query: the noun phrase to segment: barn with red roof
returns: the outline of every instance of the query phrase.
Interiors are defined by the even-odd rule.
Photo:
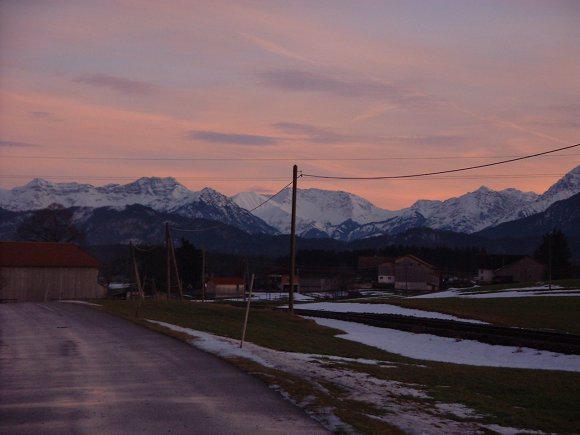
[[[0,244],[0,302],[44,301],[66,299],[88,299],[104,297],[105,288],[98,284],[98,276],[101,263],[76,245],[56,243],[22,242],[2,242]]]

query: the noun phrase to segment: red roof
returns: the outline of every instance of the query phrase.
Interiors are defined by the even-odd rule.
[[[244,285],[244,279],[240,277],[214,277],[209,279],[209,282],[211,282],[216,285]]]
[[[5,267],[63,267],[86,268],[99,268],[102,266],[100,262],[77,246],[72,244],[52,243],[28,242],[6,242],[2,241],[0,244],[0,266]]]

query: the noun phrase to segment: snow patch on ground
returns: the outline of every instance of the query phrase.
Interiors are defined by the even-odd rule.
[[[250,351],[251,344],[246,343],[244,348],[240,348],[240,341],[225,337],[217,336],[212,334],[158,321],[147,319],[148,322],[154,323],[176,332],[184,333],[191,336],[195,339],[194,345],[199,348],[215,355],[225,358],[233,358],[240,357],[248,359],[258,363],[266,367],[273,367],[268,361],[261,358],[255,352]]]
[[[450,320],[472,323],[486,324],[486,322],[470,319],[460,318],[456,316],[430,311],[426,311],[401,307],[395,305],[383,304],[340,303],[324,302],[314,303],[301,304],[295,308],[300,309],[339,312],[367,313],[380,314],[389,314],[400,315],[423,318]]]
[[[61,300],[58,302],[67,303],[72,303],[85,305],[92,306],[100,307],[101,305],[85,301],[75,300]]]
[[[252,294],[252,301],[274,301],[286,299],[288,298],[288,292],[257,292]],[[315,300],[315,297],[299,293],[294,293],[294,301],[310,301]],[[232,301],[246,301],[246,298],[229,298],[225,300]]]
[[[466,289],[458,289],[452,288],[441,292],[425,294],[417,296],[409,297],[412,299],[447,298],[451,297],[468,298],[502,298],[525,297],[542,297],[565,296],[580,296],[580,289],[563,290],[562,287],[553,285],[551,291],[548,285],[500,290],[492,292],[477,292],[476,288]]]
[[[408,433],[461,435],[467,433],[480,433],[483,426],[500,433],[510,434],[521,433],[521,429],[508,428],[497,425],[484,426],[474,421],[456,421],[448,415],[458,418],[465,418],[477,420],[480,416],[473,410],[461,404],[451,403],[436,403],[432,405],[424,400],[432,398],[418,385],[376,378],[368,374],[351,369],[346,365],[354,363],[373,365],[380,365],[384,367],[397,366],[397,363],[383,361],[286,352],[265,348],[246,341],[242,350],[238,340],[223,337],[162,322],[149,320],[151,322],[193,337],[192,345],[224,358],[240,357],[249,359],[263,365],[300,377],[322,391],[327,391],[321,383],[331,383],[340,387],[348,399],[370,404],[382,410],[384,414],[380,416],[372,415],[368,416],[398,427]],[[318,409],[314,417],[332,432],[353,432],[333,413],[333,409]],[[314,397],[307,397],[297,405],[306,406],[313,401]],[[273,388],[292,401],[290,397],[275,384]]]
[[[482,427],[486,428],[500,435],[513,435],[528,434],[532,435],[536,434],[541,435],[547,434],[542,431],[530,430],[525,430],[513,428],[505,427],[499,425],[491,424],[486,425],[482,425]]]
[[[418,385],[376,378],[365,373],[350,369],[347,365],[353,363],[394,367],[398,364],[382,361],[322,355],[305,354],[279,351],[262,347],[247,341],[240,350],[240,341],[162,322],[148,320],[151,322],[188,335],[193,338],[190,344],[211,353],[226,358],[240,357],[249,359],[265,366],[297,376],[326,391],[321,383],[328,382],[340,387],[348,399],[368,403],[382,410],[383,416],[368,415],[374,418],[396,426],[408,433],[433,434],[451,434],[480,433],[482,428],[508,435],[519,433],[542,433],[534,431],[505,427],[498,425],[484,425],[477,422],[482,416],[464,405],[456,403],[435,403],[431,406],[424,400],[432,398]],[[329,409],[319,409],[314,417],[332,432],[353,432]],[[374,345],[379,344],[381,335],[391,335],[394,331],[351,323],[329,320],[333,327],[348,331],[350,325],[357,329],[378,329],[372,333],[367,330],[364,335],[369,335]],[[422,343],[410,341],[408,336],[421,336],[417,334],[403,333],[409,335],[399,341],[399,346],[406,342],[410,348],[420,348]],[[434,344],[428,350],[434,355],[446,354],[449,348]],[[506,359],[515,358],[520,359],[519,349],[512,348],[502,354]],[[568,356],[543,352],[548,360],[561,362]],[[484,352],[472,357],[476,364],[489,357]],[[304,407],[313,401],[314,397],[307,397],[296,405]],[[275,384],[273,388],[292,401],[292,399]],[[580,371],[580,357],[576,356],[576,371]],[[355,339],[354,334],[348,332],[343,338]],[[458,342],[448,339],[456,343],[457,351],[466,341]],[[325,323],[327,319],[314,319],[320,323]],[[478,345],[492,348],[505,346]],[[363,343],[367,340],[356,340]],[[389,346],[388,351],[394,352]],[[469,353],[470,346],[465,351]],[[530,353],[524,359],[530,358]],[[467,419],[473,421],[460,421]]]
[[[311,318],[319,324],[341,330],[346,333],[338,337],[372,346],[393,353],[416,359],[478,366],[557,370],[580,372],[580,355],[569,355],[534,349],[497,345],[492,345],[472,340],[463,340],[426,334],[418,334],[391,329],[374,327],[362,324],[331,319]]]

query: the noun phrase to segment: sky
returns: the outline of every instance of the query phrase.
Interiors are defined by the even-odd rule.
[[[315,1],[79,0],[0,0],[0,188],[20,187],[36,177],[58,182],[74,181],[96,185],[127,183],[144,176],[173,177],[193,191],[209,186],[229,196],[244,190],[273,194],[291,181],[294,163],[302,174],[347,177],[371,177],[413,174],[479,165],[580,143],[580,2],[575,0],[323,0]],[[421,199],[446,199],[486,186],[498,190],[510,187],[541,193],[580,162],[580,147],[544,157],[442,177],[398,180],[334,180],[300,177],[298,187],[349,191],[364,197],[380,207],[396,210]]]

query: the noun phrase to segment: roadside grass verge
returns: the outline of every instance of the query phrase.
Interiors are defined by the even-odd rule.
[[[465,405],[473,410],[476,415],[461,416],[445,415],[450,419],[478,424],[495,424],[529,430],[563,433],[580,433],[580,415],[577,411],[577,402],[580,395],[580,373],[533,370],[479,367],[414,360],[336,337],[338,330],[321,326],[312,321],[282,312],[259,308],[251,311],[246,340],[261,346],[283,351],[374,360],[381,361],[385,364],[338,363],[330,360],[323,364],[344,368],[383,380],[400,382],[424,390],[431,398],[401,397],[396,400],[413,405],[428,413],[442,417],[436,406],[440,402]],[[323,384],[302,378],[243,359],[229,360],[286,394],[296,403],[315,414],[328,409],[345,423],[352,426],[358,433],[400,433],[398,429],[381,420],[387,411],[379,409],[373,404],[349,396],[336,382]],[[240,339],[244,313],[244,309],[223,304],[209,304],[169,301],[159,302],[99,301],[105,310],[166,333],[166,328],[152,324],[144,319],[156,320],[236,339]],[[186,341],[191,338],[184,334],[171,333],[176,337]],[[465,300],[460,301],[486,302],[491,300]],[[522,303],[522,298],[512,302]],[[411,300],[425,302],[434,300]],[[560,298],[568,301],[574,298]],[[549,298],[532,298],[544,300]]]
[[[363,358],[388,361],[401,361],[405,358],[372,347],[335,337],[340,331],[317,324],[313,321],[279,311],[252,308],[245,339],[261,346],[277,350],[312,354],[333,355],[351,358]],[[182,303],[175,301],[166,301],[160,302],[146,301],[142,304],[136,301],[101,301],[100,304],[108,311],[132,320],[141,320],[144,324],[143,319],[156,320],[235,339],[241,339],[242,327],[245,313],[244,309],[226,304]]]
[[[410,308],[439,312],[454,315],[461,317],[485,321],[496,325],[551,330],[576,334],[580,334],[580,297],[567,296],[561,297],[556,297],[495,298],[484,299],[456,298],[408,299],[395,298],[384,300],[384,303]]]
[[[351,427],[336,427],[333,433],[351,433],[354,427],[357,433],[372,434],[399,435],[405,433],[398,428],[383,421],[370,417],[371,415],[382,416],[384,412],[370,404],[349,399],[345,391],[334,384],[308,382],[301,378],[276,369],[268,368],[246,359],[238,358],[231,360],[246,372],[261,379],[261,380],[288,397],[299,406],[315,416],[322,410],[329,410],[344,423]]]

